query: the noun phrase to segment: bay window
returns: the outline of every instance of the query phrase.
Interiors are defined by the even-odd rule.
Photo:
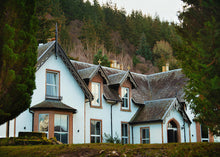
[[[63,143],[67,144],[68,142],[68,128],[69,130],[68,124],[69,122],[68,115],[65,115],[55,114],[54,119],[54,138],[55,136],[57,140]]]
[[[48,134],[49,122],[49,115],[47,114],[39,114],[39,132],[43,132],[46,133],[46,134],[48,138]]]

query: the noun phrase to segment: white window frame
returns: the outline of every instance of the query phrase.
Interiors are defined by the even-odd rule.
[[[97,82],[92,82],[91,85],[91,90],[94,97],[94,100],[92,102],[92,106],[99,107],[101,106],[101,83]],[[99,102],[95,101],[98,100],[95,98],[98,98]],[[94,87],[97,87],[97,89],[94,89]]]
[[[121,140],[122,144],[129,144],[129,127],[128,123],[126,123],[122,122],[121,124],[121,128],[122,134],[121,132],[122,138],[122,142]],[[123,135],[124,133],[124,125],[127,125],[127,131],[126,129],[127,135],[128,136]],[[125,143],[123,139],[127,139],[127,143]]]
[[[61,134],[63,133],[67,133],[67,145],[69,142],[69,115],[61,114],[54,114],[54,134],[56,133],[60,134],[60,140],[61,138]],[[62,116],[63,115],[67,116],[67,132],[57,131],[55,131],[55,116]],[[54,137],[55,137],[56,136],[54,136]]]
[[[150,127],[145,127],[147,128],[141,128],[141,143],[144,144],[150,144]],[[148,130],[149,136],[149,138],[143,138],[143,130],[147,130]],[[147,141],[148,139],[149,143],[146,143],[142,141]],[[146,132],[147,131],[145,131],[145,132]]]
[[[95,139],[96,139],[96,137],[99,137],[100,139],[99,143],[101,143],[102,142],[102,139],[101,138],[102,138],[102,120],[94,120],[94,119],[92,119],[90,120],[90,128],[91,128],[91,130],[90,130],[90,143],[92,143],[92,137],[95,137]],[[92,134],[92,127],[91,126],[92,126],[92,121],[94,121],[94,122],[99,122],[100,123],[100,135]],[[98,142],[95,142],[95,143],[98,143]],[[94,132],[96,132],[95,130]],[[95,128],[96,129],[96,128]],[[95,140],[96,141],[96,140]]]
[[[54,71],[47,70],[46,73],[46,97],[49,98],[59,98],[59,87],[60,89],[59,84],[59,80],[60,82],[59,77],[60,73],[57,71],[58,72]],[[47,74],[51,74],[56,75],[56,84],[49,84],[48,81]],[[47,88],[48,86],[53,87],[57,88],[56,89],[56,91],[55,95],[49,95],[48,92]]]
[[[123,103],[122,101],[121,105],[121,108],[127,110],[129,109],[129,104],[130,106],[129,102],[130,104],[129,99],[129,91],[130,93],[129,88],[125,87],[121,87],[121,95]],[[126,98],[127,102],[127,107],[123,106],[124,105],[124,101]],[[127,92],[127,97],[124,97],[125,93],[126,90]]]
[[[40,113],[38,116],[38,128],[39,132],[41,132],[46,133],[47,139],[49,136],[49,114],[45,113]],[[40,120],[41,116],[40,118],[41,115],[47,115],[48,117],[48,126],[47,131],[41,131],[40,128]]]

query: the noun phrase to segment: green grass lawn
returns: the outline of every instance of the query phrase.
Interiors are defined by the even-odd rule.
[[[156,157],[154,156],[163,157],[169,156],[174,157],[185,157],[196,156],[215,157],[220,157],[220,143],[184,143],[180,144],[140,144],[134,145],[128,144],[130,145],[112,144],[81,144],[59,145],[37,145],[15,146],[0,146],[0,157],[8,156],[6,157],[22,156],[20,157],[28,156],[32,157],[33,156],[52,156],[69,157],[69,156],[73,157],[84,156],[122,156],[126,157],[131,156],[149,156]]]

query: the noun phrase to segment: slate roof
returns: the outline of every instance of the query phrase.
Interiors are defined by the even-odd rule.
[[[139,110],[134,117],[130,122],[131,124],[135,124],[146,123],[162,121],[169,108],[171,107],[172,103],[175,99],[176,98],[173,98],[169,99],[164,99],[149,101],[145,102],[145,105],[139,109]]]
[[[120,98],[117,90],[113,88],[110,88],[108,85],[104,84],[103,89],[104,96],[107,101],[109,100],[110,101],[122,102],[121,98]]]
[[[74,113],[76,113],[77,110],[65,104],[60,101],[52,100],[46,100],[38,104],[31,107],[30,110],[55,110],[62,111],[66,111]]]
[[[96,71],[98,67],[99,66],[91,66],[93,67],[89,67],[84,69],[78,70],[78,72],[82,78],[83,79],[90,79]]]
[[[37,58],[41,58],[40,57],[44,52],[46,52],[47,48],[48,49],[55,44],[55,41],[51,41],[53,42],[49,42],[44,44],[39,45],[37,50],[38,54]]]
[[[182,74],[181,69],[175,69],[177,70],[172,70],[167,72],[163,72],[155,74],[147,75],[140,74],[132,72],[130,73],[134,80],[137,85],[137,87],[132,89],[132,100],[137,104],[144,104],[144,101],[156,100],[158,99],[173,98],[177,97],[180,101],[184,101],[183,96],[184,93],[183,88],[186,84],[187,79],[186,79],[184,75]],[[127,72],[127,71],[120,70],[106,67],[102,67],[107,75],[110,82],[109,85],[120,84],[123,80],[124,77]],[[90,64],[77,61],[71,61],[75,68],[76,67],[81,70],[77,70],[80,72],[84,69],[89,69],[98,66],[96,65]],[[109,98],[116,99],[113,97],[114,93],[109,93],[109,92],[114,91],[110,89],[104,91],[104,95]]]

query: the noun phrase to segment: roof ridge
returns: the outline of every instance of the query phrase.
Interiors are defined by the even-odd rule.
[[[50,49],[55,42],[56,41],[51,41],[53,42],[49,42],[40,46],[38,46],[38,48],[50,43],[52,44],[50,45],[37,59],[37,61],[41,59],[44,54]]]
[[[156,73],[147,75],[148,76],[160,75],[169,73],[177,71],[181,71],[183,69],[179,68],[181,69],[168,70],[170,71]]]
[[[159,101],[172,100],[177,99],[174,97],[172,98],[168,98],[158,99],[154,100],[144,101],[144,103],[153,102]]]

